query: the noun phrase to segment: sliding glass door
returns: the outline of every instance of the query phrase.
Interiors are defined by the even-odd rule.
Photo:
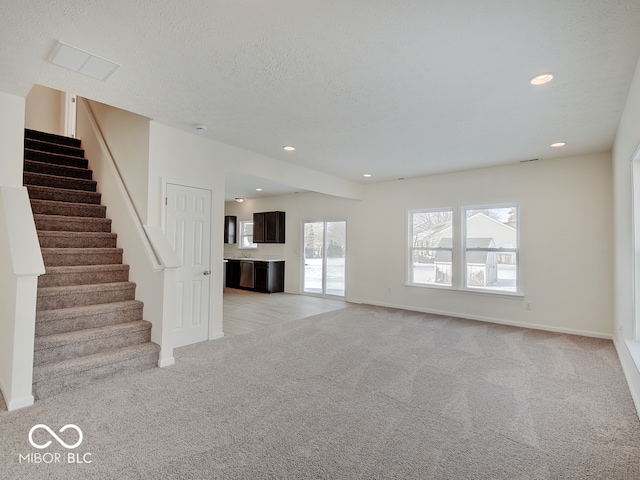
[[[318,222],[304,222],[304,268],[303,291],[310,294],[345,297],[346,221],[322,221]]]

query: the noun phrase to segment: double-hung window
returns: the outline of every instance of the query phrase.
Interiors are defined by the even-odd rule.
[[[253,220],[241,220],[239,223],[239,248],[257,248],[257,244],[253,242]]]
[[[515,293],[519,292],[518,271],[519,258],[518,241],[518,209],[517,204],[493,207],[463,207],[463,251],[464,287],[468,289],[501,292],[508,292]]]
[[[409,284],[452,288],[461,290],[482,291],[500,293],[520,293],[518,222],[518,206],[514,204],[493,206],[464,206],[458,211],[453,208],[427,209],[409,211]]]
[[[452,286],[452,282],[454,273],[452,267],[453,253],[453,208],[443,209],[415,210],[410,212],[410,235],[411,239],[410,250],[410,283],[438,286]]]

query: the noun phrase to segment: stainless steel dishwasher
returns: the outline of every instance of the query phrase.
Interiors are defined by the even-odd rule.
[[[253,261],[240,261],[240,287],[254,288],[254,266]]]

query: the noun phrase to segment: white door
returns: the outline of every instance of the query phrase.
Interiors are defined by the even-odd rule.
[[[181,261],[182,265],[176,272],[176,310],[174,330],[174,348],[206,340],[208,335],[210,288],[210,250],[211,210],[212,192],[208,190],[167,183],[166,235]]]

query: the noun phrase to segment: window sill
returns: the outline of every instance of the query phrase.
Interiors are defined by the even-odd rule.
[[[625,343],[630,354],[633,359],[637,369],[640,371],[640,343],[632,340],[624,339]]]
[[[450,286],[429,285],[425,284],[405,283],[405,286],[430,289],[434,290],[445,291],[475,295],[488,296],[509,297],[522,299],[525,295],[521,292],[515,292],[492,290],[468,289],[463,289]]]

